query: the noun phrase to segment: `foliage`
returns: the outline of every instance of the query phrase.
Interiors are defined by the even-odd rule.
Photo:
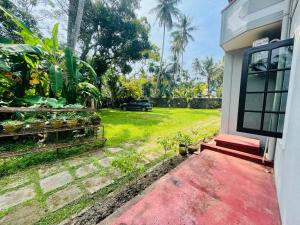
[[[131,72],[132,68],[128,64],[148,56],[143,54],[145,50],[149,50],[151,46],[148,38],[149,36],[150,26],[145,18],[138,19],[136,13],[139,1],[132,1],[114,0],[104,1],[101,0],[97,1],[89,1],[86,5],[86,12],[83,17],[82,26],[86,28],[80,35],[79,39],[84,43],[81,47],[82,52],[81,59],[87,59],[88,53],[93,52],[93,59],[97,59],[97,74],[100,75],[105,73],[107,69],[113,65],[125,74]]]
[[[39,31],[37,27],[37,23],[33,16],[31,15],[29,11],[24,9],[20,4],[16,5],[10,0],[0,0],[0,7],[2,7],[10,11],[18,18],[19,18],[26,27],[30,27],[32,29],[36,32],[39,33]],[[22,41],[19,35],[11,31],[20,31],[18,27],[13,21],[11,21],[3,11],[0,11],[0,43],[5,43],[20,42]],[[33,0],[32,2],[33,6],[35,4]]]
[[[191,136],[187,134],[183,134],[182,132],[178,132],[175,137],[175,139],[178,144],[182,144],[186,146],[190,146],[189,145],[193,144],[193,141]]]
[[[158,3],[156,7],[151,10],[152,12],[156,14],[156,18],[159,22],[159,26],[163,27],[163,39],[161,51],[160,74],[159,72],[157,75],[157,82],[156,91],[158,96],[162,95],[161,94],[160,92],[161,84],[161,78],[163,66],[164,50],[166,29],[170,30],[171,29],[173,28],[173,22],[174,18],[178,18],[180,16],[180,12],[178,8],[177,9],[177,4],[181,1],[179,0],[158,0]]]
[[[31,31],[16,18],[5,9],[1,8],[0,9],[20,30],[18,33],[23,40],[25,44],[0,44],[1,77],[3,79],[3,72],[10,72],[13,80],[18,79],[20,85],[15,85],[16,97],[22,98],[26,95],[38,95],[44,97],[65,97],[68,103],[75,104],[77,99],[77,94],[83,94],[91,96],[95,99],[99,99],[100,93],[96,91],[92,84],[88,85],[87,82],[96,83],[96,73],[89,64],[75,57],[70,49],[67,48],[64,50],[60,48],[58,40],[58,24],[54,24],[50,38],[41,38]],[[4,93],[12,93],[11,86],[5,85],[0,91]],[[85,66],[85,70],[81,69]]]
[[[139,174],[143,173],[145,171],[145,167],[141,160],[142,156],[138,153],[136,151],[130,150],[132,151],[127,151],[116,157],[112,162],[112,166],[118,168],[121,172],[123,174],[133,173],[136,175],[136,179],[137,179]]]
[[[126,101],[134,99],[138,99],[142,97],[142,90],[141,85],[138,80],[132,79],[122,79],[121,82],[121,88],[118,94],[118,98],[121,99],[126,100]]]
[[[175,139],[174,139],[167,137],[162,137],[164,138],[160,138],[159,137],[158,142],[163,148],[165,152],[166,155],[167,153],[167,152],[171,150],[175,145]]]
[[[195,73],[201,80],[205,79],[207,84],[207,96],[211,96],[214,92],[217,97],[221,97],[222,90],[223,76],[223,69],[224,71],[223,61],[215,63],[212,57],[206,57],[205,59],[201,60],[197,58],[194,60],[193,64],[193,68],[195,72]]]

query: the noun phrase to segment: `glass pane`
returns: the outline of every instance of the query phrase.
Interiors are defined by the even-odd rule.
[[[268,91],[279,91],[283,90],[287,91],[288,90],[290,74],[290,70],[286,70],[284,71],[271,72],[269,73],[268,86]]]
[[[278,123],[277,132],[282,133],[283,131],[284,123],[285,119],[285,115],[284,114],[280,114],[279,116]]]
[[[282,93],[281,99],[280,110],[280,111],[285,112],[286,110],[287,99],[288,93]]]
[[[249,67],[249,72],[253,72],[266,71],[267,69],[267,64],[268,66],[267,60],[268,62],[268,56],[269,52],[267,51],[260,51],[262,52],[257,52],[252,54],[250,58]]]
[[[263,107],[263,100],[264,94],[246,94],[245,106],[245,110],[249,110],[262,111]]]
[[[278,114],[272,113],[265,113],[264,115],[264,119],[263,130],[266,131],[275,132],[277,131],[277,127],[278,119],[279,118]]]
[[[261,113],[245,112],[244,115],[243,127],[246,128],[251,129],[260,130],[261,118]]]
[[[282,47],[272,50],[271,59],[271,63],[270,68],[273,69],[279,69],[290,68],[291,66],[293,50],[293,46],[284,46],[286,47]]]
[[[264,91],[265,89],[265,74],[263,73],[261,74],[250,74],[248,75],[247,84],[247,92]]]

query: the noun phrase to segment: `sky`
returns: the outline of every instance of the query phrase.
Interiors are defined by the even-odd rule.
[[[184,14],[192,18],[193,24],[198,28],[193,34],[195,41],[190,43],[187,48],[184,57],[184,67],[188,69],[191,73],[191,67],[193,60],[197,57],[202,59],[208,56],[212,56],[216,60],[220,60],[224,55],[223,51],[219,45],[220,34],[221,26],[221,12],[224,7],[228,4],[228,0],[182,0],[178,7]],[[151,14],[149,11],[157,5],[157,0],[141,0],[141,7],[138,11],[138,15],[147,17],[148,21],[151,26],[151,41],[159,47],[161,47],[162,43],[162,28],[160,28],[156,22],[155,14]],[[170,33],[169,31],[166,40],[166,46],[165,50],[166,54],[166,58],[170,56],[170,39],[169,35]]]
[[[189,70],[192,74],[192,62],[197,57],[201,59],[205,58],[207,56],[211,56],[216,60],[220,60],[223,56],[223,51],[219,45],[221,25],[221,11],[228,4],[228,0],[181,0],[181,2],[178,6],[182,13],[192,18],[193,25],[197,26],[197,30],[193,34],[195,41],[190,43],[187,47],[184,57],[184,68]],[[160,48],[162,44],[162,36],[163,31],[156,22],[156,15],[149,12],[157,5],[157,0],[141,0],[140,9],[136,10],[139,16],[147,17],[148,21],[151,26],[151,35],[150,40]],[[44,12],[45,5],[42,4],[34,10],[36,10],[35,14],[38,15],[47,13],[47,22],[40,23],[40,28],[42,32],[49,35],[50,32],[54,23],[59,22],[60,29],[59,36],[61,41],[66,40],[67,16],[66,14],[58,15],[56,10],[52,9],[51,11],[53,15],[48,15],[49,11]],[[168,31],[166,39],[165,54],[165,59],[170,58],[170,39],[169,35],[172,31]]]

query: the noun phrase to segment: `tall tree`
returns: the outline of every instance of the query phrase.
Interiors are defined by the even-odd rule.
[[[222,89],[223,75],[223,61],[219,62],[220,63],[215,63],[212,57],[206,57],[205,59],[201,60],[197,58],[194,60],[193,65],[193,69],[196,74],[196,75],[200,76],[201,79],[206,79],[207,87],[207,95],[210,96],[212,95],[212,92],[215,92],[218,97],[220,97]]]
[[[98,75],[105,73],[108,68],[113,64],[118,70],[125,74],[131,72],[130,64],[149,57],[149,54],[145,54],[145,51],[152,49],[149,39],[150,26],[146,18],[138,18],[136,12],[139,1],[127,0],[99,0],[95,2],[90,1],[87,1],[85,13],[83,17],[82,25],[85,29],[84,32],[81,32],[79,37],[82,43],[81,48],[82,53],[80,58],[85,59],[89,56],[91,56],[93,60],[97,61],[97,71]]]
[[[178,18],[180,14],[180,10],[176,7],[180,0],[156,0],[158,1],[158,5],[150,11],[154,13],[155,13],[160,26],[163,27],[163,36],[161,53],[160,72],[158,75],[157,82],[157,92],[159,89],[160,84],[161,86],[161,75],[163,64],[164,53],[165,41],[166,30],[167,28],[169,30],[173,28],[173,22],[174,18]]]
[[[173,45],[178,46],[179,50],[179,51],[181,54],[181,67],[183,70],[184,54],[185,50],[189,42],[190,41],[194,41],[192,34],[197,28],[197,27],[192,25],[192,19],[184,15],[180,16],[179,22],[175,24],[176,29],[173,33],[172,31],[173,43]]]
[[[68,47],[74,50],[75,50],[76,44],[79,36],[82,19],[84,10],[85,2],[85,0],[69,0],[68,19],[68,28],[67,41]]]

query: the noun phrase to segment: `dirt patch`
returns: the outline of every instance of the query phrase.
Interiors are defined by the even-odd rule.
[[[166,174],[175,167],[186,159],[185,157],[176,156],[162,162],[144,174],[139,179],[128,184],[121,189],[116,190],[100,201],[95,205],[83,211],[67,221],[60,224],[69,225],[95,225],[103,220],[127,202],[135,197],[143,191],[148,187],[154,182]]]

